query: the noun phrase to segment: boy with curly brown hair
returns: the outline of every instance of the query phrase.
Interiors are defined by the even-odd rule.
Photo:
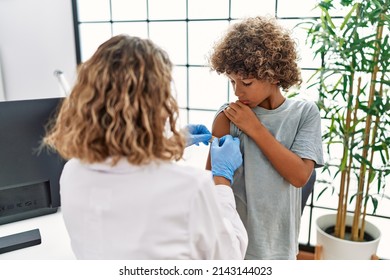
[[[316,103],[300,100],[287,99],[281,92],[301,82],[300,71],[296,61],[298,57],[294,41],[286,30],[273,17],[255,17],[245,19],[232,25],[221,40],[217,42],[210,57],[211,68],[219,74],[225,74],[230,81],[238,100],[229,104],[224,104],[217,113],[213,125],[212,134],[218,137],[228,134],[239,138],[244,161],[242,166],[235,172],[233,188],[238,212],[248,232],[249,243],[245,259],[295,259],[298,252],[298,241],[301,212],[301,187],[305,185],[314,169],[323,165],[320,116]],[[209,156],[206,168],[211,169]]]

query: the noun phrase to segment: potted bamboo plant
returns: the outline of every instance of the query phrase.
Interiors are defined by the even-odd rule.
[[[320,217],[317,221],[317,249],[322,248],[319,258],[342,259],[369,258],[376,253],[380,235],[380,230],[366,220],[367,210],[369,206],[374,214],[381,199],[386,185],[386,177],[389,173],[390,119],[389,114],[390,110],[389,93],[390,82],[389,27],[390,23],[389,8],[389,0],[367,0],[363,1],[345,0],[323,0],[315,8],[321,10],[321,16],[305,25],[307,29],[307,40],[316,55],[321,57],[322,65],[310,79],[312,86],[316,86],[320,92],[318,105],[327,128],[323,135],[323,140],[326,145],[329,161],[322,170],[339,183],[337,215],[324,217]],[[355,246],[374,243],[367,256],[360,255],[364,249],[346,249],[343,244],[334,245],[338,251],[349,251],[353,256],[339,256],[324,245],[325,239],[329,239]],[[336,5],[346,11],[344,16],[332,17]],[[327,231],[327,237],[323,237],[321,231]],[[368,233],[369,229],[374,232]]]

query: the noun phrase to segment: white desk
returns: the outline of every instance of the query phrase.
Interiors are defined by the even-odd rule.
[[[40,232],[42,242],[41,244],[25,248],[2,254],[0,254],[0,260],[70,260],[75,259],[75,258],[71,249],[69,239],[63,220],[61,211],[59,209],[56,213],[33,218],[8,224],[0,225],[0,237],[38,228]]]

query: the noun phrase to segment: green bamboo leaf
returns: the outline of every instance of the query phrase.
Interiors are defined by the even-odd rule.
[[[354,5],[347,15],[346,15],[344,20],[340,26],[340,30],[343,30],[346,24],[349,20],[352,15],[352,14],[356,9],[358,7],[358,3],[355,3]]]
[[[332,0],[324,0],[320,2],[316,7],[319,7],[321,10],[326,11],[333,7]]]
[[[338,169],[335,173],[333,178],[334,180],[341,171],[341,169]]]
[[[314,72],[315,73],[311,75],[307,81],[307,82],[311,81],[312,78],[318,75],[318,73],[319,73],[324,69],[322,67],[318,69]]]
[[[341,4],[344,6],[349,6],[352,2],[354,0],[341,0]]]
[[[353,199],[359,194],[357,193],[356,193],[352,195],[349,201],[349,203],[352,203]]]
[[[341,76],[338,80],[333,87],[333,90],[336,90],[338,86],[339,86],[343,79],[343,76]]]
[[[337,28],[336,27],[333,22],[331,16],[330,16],[328,11],[326,9],[325,13],[328,24],[330,24],[331,28],[333,29]]]
[[[322,195],[328,188],[329,187],[326,187],[322,189],[322,191],[318,194],[317,199],[318,200]]]
[[[382,146],[383,150],[386,154],[386,156],[387,162],[390,158],[389,153],[389,148],[388,143],[387,143],[383,141],[382,142]],[[384,160],[383,162],[385,162]]]
[[[388,85],[390,85],[390,80],[385,80],[381,81],[381,83]]]
[[[371,214],[375,215],[376,214],[376,210],[378,206],[378,201],[375,197],[371,196],[371,200],[373,205],[373,213]]]
[[[379,176],[378,174],[378,178],[377,183],[378,181],[377,186],[377,192],[379,193],[381,189],[382,183],[382,177],[381,173],[383,172],[380,172]]]
[[[378,8],[382,8],[384,5],[384,3],[380,3],[379,1],[375,0],[371,0],[376,6]]]
[[[355,154],[352,156],[362,164],[366,165],[367,166],[371,166],[371,164],[367,159],[363,157],[359,154]]]
[[[375,178],[377,173],[373,170],[369,173],[369,177],[368,182],[371,183],[373,182]]]

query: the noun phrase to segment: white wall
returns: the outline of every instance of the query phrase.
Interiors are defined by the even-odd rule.
[[[62,70],[68,81],[72,83],[75,77],[76,69],[76,59],[71,0],[0,0],[0,59],[5,100],[44,98],[53,97],[61,95],[59,84],[53,73],[57,69]]]

